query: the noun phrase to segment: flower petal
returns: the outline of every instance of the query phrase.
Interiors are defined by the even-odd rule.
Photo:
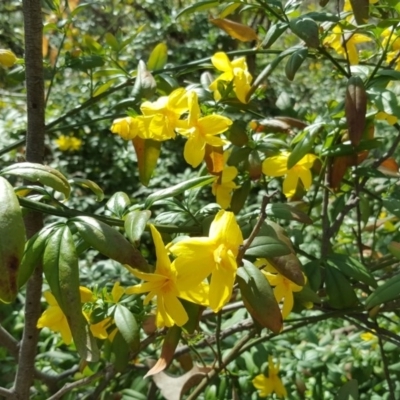
[[[230,61],[226,53],[222,52],[217,52],[211,57],[211,61],[214,67],[218,70],[225,72],[232,71],[232,66]]]
[[[270,157],[264,160],[262,164],[262,171],[265,175],[269,176],[276,177],[284,175],[288,172],[287,165],[288,156],[290,156],[286,153],[283,153],[276,156]]]
[[[196,134],[190,136],[185,144],[184,151],[184,157],[187,163],[191,165],[194,169],[203,161],[205,153],[205,143],[206,145],[204,138],[200,134],[196,133]]]
[[[236,271],[216,268],[213,272],[211,277],[209,297],[209,301],[210,307],[214,312],[218,312],[231,298],[233,286],[236,275]]]

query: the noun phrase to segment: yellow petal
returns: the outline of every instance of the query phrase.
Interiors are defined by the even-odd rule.
[[[232,125],[232,121],[228,118],[220,115],[211,115],[204,117],[199,120],[199,125],[201,132],[207,135],[216,135],[224,132]]]
[[[234,90],[238,99],[243,103],[247,103],[248,102],[246,98],[248,93],[250,90],[250,85],[248,81],[248,79],[244,71],[240,70],[235,73],[234,84]]]
[[[203,161],[205,153],[205,140],[200,134],[195,134],[190,136],[185,144],[184,151],[184,157],[187,163],[191,165],[194,169]]]
[[[157,257],[155,273],[168,276],[174,272],[171,268],[171,262],[168,256],[168,254],[163,241],[160,234],[154,226],[150,225],[152,235],[156,250],[156,257]]]
[[[262,171],[265,175],[269,176],[276,177],[284,175],[288,172],[287,166],[287,162],[289,154],[287,153],[282,153],[282,154],[265,159],[262,164]]]
[[[188,125],[191,126],[196,125],[200,117],[200,110],[198,102],[198,97],[196,92],[191,90],[188,94],[188,104],[189,110]]]
[[[214,67],[218,70],[225,72],[232,71],[232,66],[230,61],[227,55],[223,52],[217,52],[212,56],[211,61]]]
[[[284,180],[283,185],[283,193],[284,193],[286,197],[290,198],[291,197],[295,194],[297,186],[298,180],[298,178],[297,174],[292,172],[293,173],[288,173],[288,174]]]
[[[239,246],[243,244],[243,237],[240,229],[236,221],[235,217],[233,213],[222,210],[220,210],[216,215],[210,227],[210,236],[213,240],[222,242],[229,243],[229,247],[233,252],[234,256],[236,256],[239,250]]]
[[[177,297],[170,293],[167,293],[163,295],[164,300],[164,304],[166,312],[173,320],[177,326],[183,326],[188,320],[188,316],[182,304]]]
[[[189,290],[183,286],[183,289],[179,291],[179,297],[181,298],[192,302],[198,304],[205,306],[209,306],[209,285],[203,282],[200,283],[200,284],[196,286]]]
[[[111,295],[114,303],[117,303],[125,292],[125,288],[124,288],[120,286],[120,282],[115,282],[115,283],[111,292]]]
[[[296,170],[298,178],[301,180],[306,191],[307,190],[310,188],[310,187],[312,183],[312,176],[310,170],[302,167],[296,167]]]
[[[79,287],[80,293],[80,298],[82,303],[91,302],[93,301],[93,295],[92,291],[89,288],[82,286]]]
[[[211,279],[210,285],[209,300],[210,307],[214,312],[218,312],[230,299],[232,294],[232,290],[236,274],[236,271],[221,269],[215,269],[212,274]]]

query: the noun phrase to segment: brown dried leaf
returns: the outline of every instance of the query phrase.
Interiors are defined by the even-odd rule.
[[[218,175],[219,173],[223,171],[224,163],[223,153],[223,149],[220,145],[220,147],[215,147],[211,146],[208,144],[206,144],[205,160],[207,168],[210,174]]]
[[[199,384],[201,381],[212,368],[206,367],[199,367],[195,366],[189,371],[182,376],[176,377],[170,376],[163,372],[161,372],[153,376],[153,380],[154,382],[160,390],[163,397],[167,400],[178,400],[182,399],[183,395],[189,391],[192,388]]]
[[[358,146],[363,135],[366,124],[367,96],[363,81],[360,77],[356,76],[350,78],[347,85],[345,101],[345,112],[348,129],[348,135],[353,146]]]
[[[226,32],[229,35],[233,38],[237,39],[243,42],[251,41],[255,40],[258,41],[258,36],[254,29],[248,26],[235,22],[231,20],[227,19],[215,18],[217,19],[210,19],[210,22]]]

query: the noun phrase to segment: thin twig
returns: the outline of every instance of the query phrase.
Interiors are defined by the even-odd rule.
[[[12,399],[13,397],[14,396],[12,391],[11,390],[0,387],[0,395],[1,397],[5,397],[7,399]]]
[[[113,365],[109,365],[102,370],[88,377],[83,378],[77,381],[65,384],[59,391],[47,399],[48,400],[55,400],[59,399],[65,394],[79,387],[80,387],[91,384],[94,381],[103,377],[108,373],[114,370],[114,366]]]

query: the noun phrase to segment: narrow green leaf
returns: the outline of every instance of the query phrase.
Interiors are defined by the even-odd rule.
[[[137,136],[132,141],[136,154],[138,162],[139,176],[140,181],[144,186],[148,186],[152,175],[156,167],[157,163],[160,153],[161,146],[161,142],[149,139],[143,139]]]
[[[39,232],[37,233],[26,242],[25,247],[24,253],[21,261],[20,266],[18,277],[18,288],[22,287],[28,280],[32,274],[35,268],[40,261],[44,252],[46,242],[49,236],[59,223],[54,223],[45,227]]]
[[[102,189],[94,182],[90,180],[81,178],[73,178],[68,180],[69,183],[75,185],[91,190],[96,196],[96,201],[101,202],[104,198],[104,193]]]
[[[370,309],[378,305],[383,304],[396,299],[400,297],[400,289],[399,291],[400,283],[400,274],[399,274],[389,279],[382,285],[377,288],[367,299],[365,303],[366,308]]]
[[[295,76],[295,75],[301,66],[304,61],[306,60],[308,53],[308,48],[304,48],[298,50],[291,55],[288,60],[285,67],[285,73],[287,78],[292,82]]]
[[[239,189],[235,190],[232,196],[230,207],[231,211],[237,214],[241,211],[245,204],[251,189],[251,184],[250,180],[246,180],[240,187]]]
[[[9,175],[15,175],[27,180],[34,182],[39,182],[44,185],[48,186],[59,192],[63,193],[66,198],[68,198],[70,193],[70,185],[68,181],[63,174],[56,170],[50,167],[45,165],[26,162],[21,163],[17,163],[3,169],[0,173],[2,175],[8,174]]]
[[[311,218],[307,214],[293,206],[289,205],[285,203],[273,203],[267,205],[266,212],[269,218],[272,216],[276,218],[287,220],[291,221],[291,220],[307,224],[312,224],[313,222]]]
[[[262,257],[267,258],[283,256],[291,253],[290,248],[284,243],[278,239],[272,237],[266,236],[259,236],[254,239],[250,246],[247,250],[245,254],[249,256],[258,257]]]
[[[264,48],[268,48],[272,46],[281,35],[285,32],[288,27],[288,23],[279,22],[277,24],[271,25],[260,47]]]
[[[282,316],[278,305],[275,299],[274,293],[267,280],[260,270],[247,260],[243,260],[243,266],[237,269],[237,279],[244,303],[251,316],[261,325],[271,330],[275,333],[279,333],[281,330],[283,325]]]
[[[127,308],[120,304],[117,304],[115,310],[114,317],[115,323],[119,331],[124,339],[128,344],[131,351],[138,351],[140,344],[140,340],[139,327],[134,316]]]
[[[219,6],[219,1],[211,0],[204,0],[206,1],[201,1],[186,7],[177,14],[175,18],[177,19],[185,15],[189,15],[195,12],[198,12],[207,10],[211,8]]]
[[[129,197],[126,193],[122,192],[117,192],[107,201],[106,206],[106,208],[121,219],[124,214],[126,209],[131,205],[131,201]]]
[[[96,343],[91,333],[87,322],[82,312],[82,307],[79,287],[80,283],[79,276],[79,264],[74,242],[70,229],[66,226],[62,231],[61,239],[61,243],[58,261],[58,268],[59,286],[61,301],[60,305],[67,319],[77,351],[83,359],[92,362],[99,360],[99,354]]]
[[[351,308],[358,304],[358,300],[353,288],[344,275],[336,268],[328,265],[325,270],[326,272],[326,290],[328,297],[330,305],[335,308],[340,309]]]
[[[25,242],[25,229],[20,206],[17,197],[11,184],[4,178],[0,176],[0,268],[0,300],[7,303],[14,301],[18,292],[17,282],[20,264],[24,252]]]
[[[123,264],[127,264],[132,267],[148,272],[148,264],[139,251],[132,246],[124,236],[115,229],[102,222],[90,217],[81,216],[70,220],[76,227],[81,237],[94,248],[104,255]]]
[[[371,273],[366,269],[366,267],[357,260],[349,256],[342,254],[330,254],[328,258],[327,262],[332,266],[336,268],[349,277],[354,279],[365,283],[375,288],[377,285],[375,280]]]
[[[147,63],[147,67],[148,69],[153,71],[162,69],[165,65],[167,61],[168,53],[168,49],[166,44],[164,43],[159,43],[153,50],[151,54]]]
[[[134,210],[136,211],[129,212],[126,216],[124,224],[126,234],[131,242],[135,243],[139,241],[146,227],[148,220],[150,219],[151,213],[149,210],[142,210],[144,211]]]
[[[215,180],[215,176],[205,175],[207,176],[203,176],[192,178],[186,181],[173,186],[169,188],[160,190],[153,193],[146,199],[145,204],[145,208],[148,208],[156,201],[167,198],[174,197],[182,193],[187,190],[192,189],[210,184]]]

